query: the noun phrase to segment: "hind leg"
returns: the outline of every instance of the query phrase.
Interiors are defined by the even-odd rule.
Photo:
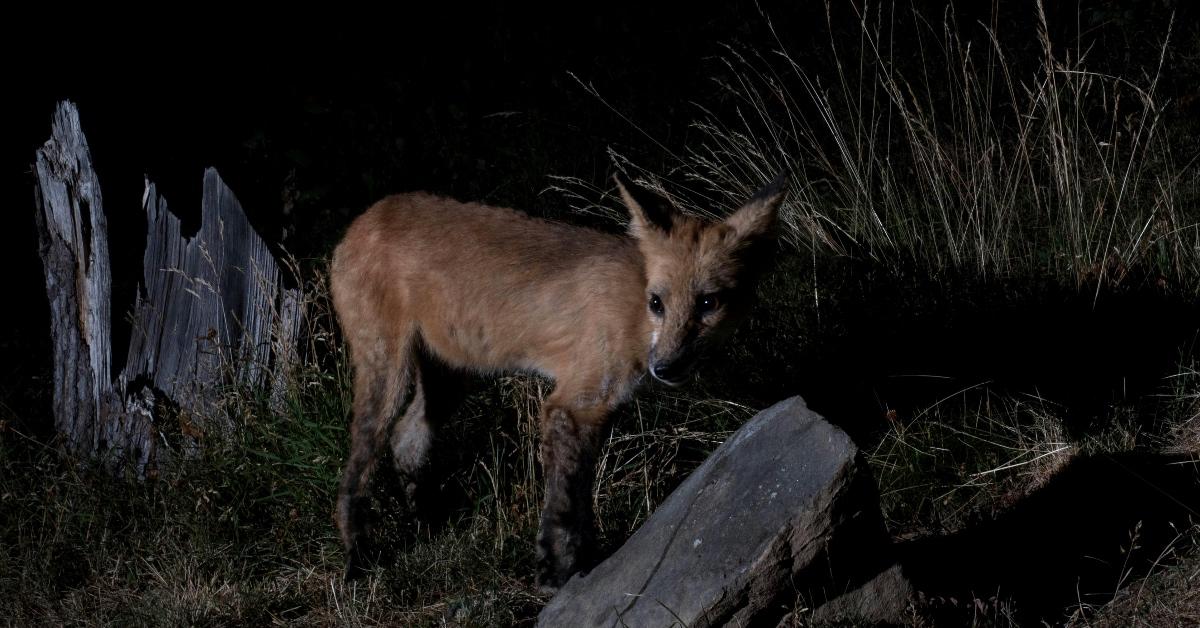
[[[462,400],[462,376],[424,355],[418,355],[415,372],[415,394],[405,413],[391,428],[390,442],[393,464],[399,476],[409,508],[420,515],[428,515],[432,500],[429,495],[434,465],[431,455],[436,437],[436,430],[448,420]]]
[[[414,378],[416,365],[412,335],[394,343],[379,339],[364,347],[360,343],[352,348],[354,364],[354,388],[353,419],[350,427],[351,449],[339,490],[337,520],[347,556],[346,579],[361,576],[371,555],[366,542],[370,512],[371,480],[380,454],[387,441],[388,430],[396,418],[404,414],[416,395]]]

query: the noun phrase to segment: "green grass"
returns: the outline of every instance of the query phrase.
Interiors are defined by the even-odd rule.
[[[382,517],[376,534],[397,544],[380,569],[366,580],[349,586],[341,581],[343,557],[331,513],[346,446],[346,382],[324,370],[304,369],[280,413],[250,396],[230,395],[238,429],[233,441],[208,445],[200,456],[160,470],[151,481],[119,480],[60,456],[51,445],[40,443],[12,428],[0,433],[0,496],[4,505],[0,528],[0,614],[16,624],[163,625],[261,625],[269,623],[438,625],[451,620],[461,625],[512,625],[533,618],[544,600],[534,592],[532,550],[540,500],[533,429],[540,380],[507,377],[472,395],[444,438],[453,447],[474,447],[449,456],[458,461],[445,480],[445,491],[462,493],[461,506],[435,529],[409,522],[385,488],[378,493]],[[605,448],[600,468],[599,517],[603,538],[618,543],[664,497],[671,478],[680,479],[726,432],[705,432],[707,418],[733,425],[745,419],[750,411],[717,403],[695,405],[683,400],[633,404],[625,418],[632,429],[616,434]]]

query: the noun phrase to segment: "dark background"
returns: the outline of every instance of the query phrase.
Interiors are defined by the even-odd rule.
[[[49,346],[46,302],[33,221],[34,150],[48,137],[54,102],[66,98],[77,102],[102,187],[112,249],[116,360],[122,360],[127,330],[121,316],[131,302],[140,273],[145,224],[140,207],[143,175],[150,177],[187,225],[196,225],[203,167],[215,166],[240,199],[263,238],[311,261],[325,255],[351,218],[379,196],[419,188],[554,216],[562,199],[544,191],[550,174],[573,175],[604,188],[612,166],[605,150],[612,147],[653,171],[664,171],[688,141],[689,123],[698,116],[697,104],[721,113],[732,105],[713,85],[725,70],[716,58],[729,47],[765,53],[783,43],[797,60],[818,69],[829,66],[829,37],[857,40],[856,12],[851,3],[836,3],[828,30],[824,3],[728,3],[581,4],[578,8],[440,3],[418,9],[403,3],[385,11],[262,15],[201,4],[168,16],[152,11],[86,14],[61,11],[6,19],[0,29],[8,107],[0,184],[6,209],[0,239],[8,297],[0,330],[0,399],[14,416],[43,416],[48,407]],[[1152,62],[1172,9],[1187,10],[1186,3],[1162,0],[1151,2],[1047,2],[1053,40],[1067,47],[1087,38],[1096,69]],[[1015,67],[1035,67],[1035,3],[963,2],[954,8],[959,24],[991,23],[1016,56]],[[927,19],[941,19],[944,2],[916,3]],[[1162,93],[1184,95],[1195,87],[1169,77]],[[596,87],[612,108],[586,92],[571,74]],[[1177,29],[1195,34],[1191,13],[1177,17]],[[768,15],[781,41],[776,42],[762,15]],[[902,22],[909,5],[896,10]]]

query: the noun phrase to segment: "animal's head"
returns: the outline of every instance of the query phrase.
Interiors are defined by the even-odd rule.
[[[782,174],[752,196],[737,210],[723,221],[708,221],[677,212],[664,200],[639,188],[617,174],[617,185],[631,215],[630,233],[637,240],[646,264],[646,313],[652,329],[648,363],[650,372],[657,379],[671,385],[680,385],[689,378],[700,356],[727,335],[748,308],[754,293],[754,283],[766,263],[774,244],[779,207],[786,194],[786,177]]]

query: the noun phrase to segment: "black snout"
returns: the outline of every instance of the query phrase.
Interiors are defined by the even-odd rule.
[[[663,360],[652,363],[650,370],[652,375],[657,379],[671,385],[677,385],[683,382],[691,373],[694,362],[690,357],[684,357],[668,360]]]

